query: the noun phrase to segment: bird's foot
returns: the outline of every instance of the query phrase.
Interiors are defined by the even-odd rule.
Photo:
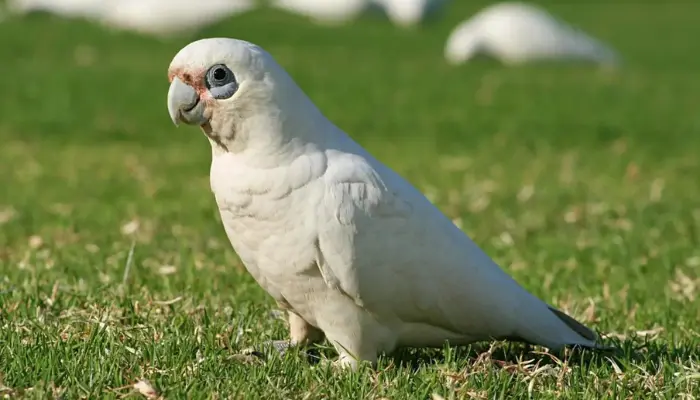
[[[284,356],[291,348],[296,346],[289,340],[273,340],[262,344],[267,347],[275,350],[280,356]]]
[[[295,349],[299,349],[299,354],[311,362],[319,357],[310,354],[308,350],[296,343],[290,340],[270,340],[272,341],[267,341],[258,346],[246,349],[243,352],[257,357],[263,359],[267,358],[268,351],[281,357],[283,357],[291,351]]]
[[[326,369],[330,369],[336,371],[340,371],[345,370],[350,368],[347,367],[352,367],[348,364],[343,362],[339,359],[335,360],[324,358],[318,361],[314,368]]]
[[[374,365],[371,361],[367,361],[359,360],[349,355],[345,354],[340,354],[339,358],[334,361],[327,359],[322,359],[318,362],[318,366],[322,368],[330,368],[337,371],[344,371],[346,370],[357,371],[359,367],[363,364]]]
[[[290,348],[294,347],[294,344],[289,340],[270,340],[272,341],[267,341],[262,344],[258,346],[245,349],[243,353],[254,355],[263,358],[265,355],[267,350],[271,350],[282,356],[286,354]]]

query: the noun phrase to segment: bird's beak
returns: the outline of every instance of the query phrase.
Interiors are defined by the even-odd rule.
[[[167,102],[169,114],[174,124],[178,126],[180,122],[193,125],[203,125],[208,121],[204,116],[204,105],[194,88],[181,81],[178,77],[174,77],[170,86],[167,97]]]

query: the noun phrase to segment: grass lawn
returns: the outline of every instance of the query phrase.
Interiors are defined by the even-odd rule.
[[[590,399],[651,398],[684,399],[700,395],[700,58],[694,39],[700,37],[700,2],[553,2],[548,9],[616,46],[627,62],[620,72],[548,65],[508,68],[487,61],[452,69],[442,61],[442,46],[451,28],[482,5],[480,1],[455,0],[444,17],[418,30],[401,30],[371,15],[348,27],[324,28],[276,11],[262,10],[209,27],[195,36],[161,41],[106,31],[90,24],[37,15],[0,24],[0,394],[21,398],[119,398],[134,393],[131,384],[145,378],[166,398],[369,399],[509,398]],[[605,334],[624,351],[617,360],[591,354],[558,360],[515,344],[499,343],[433,350],[405,350],[381,360],[378,369],[340,372],[311,365],[297,352],[263,362],[240,353],[247,347],[287,336],[285,322],[276,317],[274,303],[247,274],[225,237],[209,186],[210,146],[194,127],[173,127],[166,110],[167,67],[174,53],[194,38],[227,35],[255,42],[269,50],[331,119],[378,157],[418,186],[527,289]],[[321,348],[322,357],[336,357],[332,351]]]

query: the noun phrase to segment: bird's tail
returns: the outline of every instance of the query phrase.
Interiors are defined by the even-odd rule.
[[[599,342],[599,336],[592,330],[565,313],[551,306],[548,306],[549,310],[565,324],[569,328],[584,340],[570,343],[564,343],[564,345],[574,345],[598,350],[607,351],[615,350],[615,347],[605,346]]]
[[[576,50],[578,57],[592,60],[600,64],[612,67],[619,66],[621,63],[621,59],[618,53],[610,47],[597,39],[581,31],[577,30],[574,33],[574,47]]]
[[[549,310],[552,312],[570,328],[585,339],[594,342],[598,340],[598,336],[593,331],[576,320],[563,312],[549,305]]]

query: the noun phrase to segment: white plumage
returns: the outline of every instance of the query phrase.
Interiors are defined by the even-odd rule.
[[[215,23],[229,17],[250,11],[256,7],[255,0],[211,0],[197,1],[173,0],[118,0],[103,19],[106,24],[117,28],[131,30],[145,34],[160,35],[169,35],[192,31]]]
[[[371,0],[378,6],[382,8],[390,20],[395,24],[399,26],[408,27],[417,25],[423,21],[429,14],[435,12],[448,1],[446,0]]]
[[[530,4],[517,2],[504,2],[487,7],[455,28],[446,43],[445,54],[447,61],[453,64],[463,63],[480,54],[491,56],[507,64],[518,64],[541,60],[556,60],[585,61],[608,65],[616,65],[620,60],[616,52],[606,45],[583,32],[570,26],[562,21],[558,20],[541,8]]]
[[[8,12],[16,14],[22,14],[37,11],[49,12],[64,17],[93,18],[97,18],[104,14],[104,10],[109,7],[113,0],[7,0]]]
[[[336,0],[332,1],[326,0],[272,0],[272,6],[293,13],[303,15],[319,23],[332,25],[343,24],[355,19],[368,10],[375,10],[384,12],[391,22],[399,26],[406,27],[417,25],[424,20],[427,15],[435,11],[448,0]]]
[[[318,23],[330,25],[334,25],[346,23],[356,18],[367,9],[370,0],[338,0],[334,1],[324,0],[272,0],[272,6],[293,13],[302,15]]]
[[[252,277],[289,313],[291,343],[306,343],[321,339],[324,334],[340,353],[340,365],[357,366],[357,360],[376,361],[378,354],[403,346],[442,346],[446,340],[457,345],[495,338],[518,339],[560,350],[565,345],[597,346],[594,332],[524,290],[413,186],[375,158],[327,119],[268,53],[253,44],[233,39],[202,39],[186,46],[174,58],[169,69],[168,109],[172,120],[200,126],[212,145],[211,185],[228,238]]]
[[[178,0],[23,0],[9,0],[9,8],[11,12],[20,14],[35,11],[43,11],[53,13],[65,17],[87,18],[113,28],[133,31],[143,34],[158,36],[164,36],[178,34],[194,30],[214,23],[228,17],[252,10],[255,6],[255,0],[209,0],[197,2]]]

